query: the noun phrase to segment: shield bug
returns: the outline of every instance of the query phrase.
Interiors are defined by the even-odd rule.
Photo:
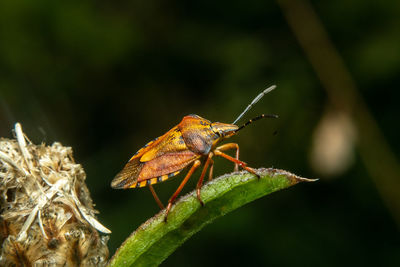
[[[243,115],[247,112],[266,94],[276,88],[276,86],[271,86],[259,94],[246,108],[237,118],[232,124],[216,122],[211,122],[197,115],[189,115],[184,117],[180,123],[163,135],[151,141],[133,155],[125,166],[116,176],[111,183],[112,188],[118,189],[137,188],[148,186],[159,207],[163,209],[164,207],[157,195],[152,185],[161,182],[165,181],[181,172],[185,168],[191,165],[190,169],[176,191],[171,197],[168,202],[165,215],[165,222],[172,205],[176,198],[196,169],[204,162],[204,166],[197,184],[196,189],[197,197],[200,203],[204,205],[200,196],[200,190],[208,168],[209,168],[209,180],[211,180],[213,175],[213,156],[220,156],[236,164],[233,170],[237,171],[239,167],[258,176],[255,170],[239,159],[239,146],[235,143],[229,143],[218,146],[220,142],[236,134],[242,129],[254,121],[264,118],[277,118],[277,115],[267,115],[263,114],[248,121],[240,127],[235,124],[243,117]],[[235,157],[231,157],[223,152],[227,150],[236,150]]]

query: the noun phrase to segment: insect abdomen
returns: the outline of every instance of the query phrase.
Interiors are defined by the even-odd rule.
[[[130,187],[131,188],[137,188],[144,187],[148,185],[152,185],[157,183],[165,181],[180,173],[180,171],[178,171],[168,174],[162,175],[158,177],[153,178],[133,183]]]

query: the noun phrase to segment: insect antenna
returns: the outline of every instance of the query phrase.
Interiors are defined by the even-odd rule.
[[[249,111],[262,97],[276,88],[276,85],[272,85],[266,89],[254,98],[253,100],[245,109],[234,121],[232,124],[235,124]]]
[[[237,132],[241,130],[247,126],[248,125],[257,120],[264,118],[278,118],[278,115],[272,114],[262,114],[258,116],[252,119],[251,119],[245,123],[236,130],[234,131]]]

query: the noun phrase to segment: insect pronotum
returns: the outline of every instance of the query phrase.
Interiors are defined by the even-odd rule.
[[[234,171],[238,171],[238,166],[243,169],[258,176],[255,170],[239,159],[239,146],[235,143],[229,143],[218,146],[221,141],[236,134],[242,129],[254,121],[264,118],[277,118],[277,115],[267,115],[263,114],[248,121],[239,127],[236,124],[243,116],[247,112],[266,94],[276,88],[275,84],[262,91],[231,124],[210,121],[193,114],[184,117],[180,123],[163,135],[151,141],[133,155],[126,165],[116,176],[111,183],[112,187],[118,189],[136,188],[148,186],[159,207],[163,209],[164,207],[157,195],[152,185],[161,182],[165,181],[181,172],[186,167],[191,165],[190,169],[176,191],[171,197],[168,202],[165,215],[165,222],[172,206],[179,193],[197,168],[204,162],[204,166],[197,184],[196,189],[197,197],[200,203],[204,205],[201,199],[200,192],[206,173],[209,167],[209,181],[213,176],[213,156],[220,156],[234,163]],[[235,157],[231,157],[223,152],[227,150],[236,150]]]

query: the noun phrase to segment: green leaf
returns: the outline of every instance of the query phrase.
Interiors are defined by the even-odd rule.
[[[202,187],[201,193],[201,197],[206,206],[202,207],[196,197],[196,192],[194,191],[179,199],[173,206],[168,216],[168,221],[164,222],[165,209],[161,211],[143,224],[134,232],[133,232],[117,251],[110,261],[109,266],[157,266],[163,261],[190,237],[215,219],[249,202],[266,195],[304,181],[310,182],[314,180],[299,177],[291,173],[282,170],[274,169],[257,169],[261,179],[247,172],[238,172],[227,174],[213,180]]]

